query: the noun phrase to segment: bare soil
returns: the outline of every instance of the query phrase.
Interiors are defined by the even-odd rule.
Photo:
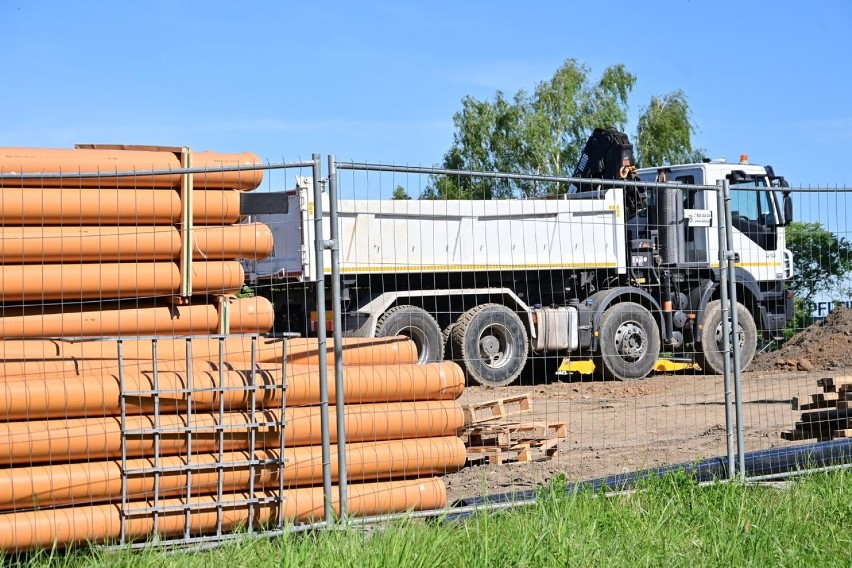
[[[758,371],[792,370],[813,371],[828,371],[852,367],[852,308],[836,308],[823,320],[817,322],[793,336],[777,351],[759,354],[754,360],[749,370]]]
[[[470,465],[445,477],[451,502],[466,497],[536,488],[561,472],[571,481],[582,481],[619,473],[725,455],[727,446],[724,385],[722,377],[688,374],[654,375],[642,381],[622,382],[552,380],[545,384],[499,388],[469,387],[459,402],[469,404],[528,393],[533,396],[533,409],[521,417],[526,421],[565,422],[568,426],[568,438],[558,445],[558,454],[553,458],[521,463]],[[743,372],[743,416],[746,452],[795,444],[781,439],[780,432],[793,427],[801,413],[791,409],[791,397],[803,397],[818,391],[814,372]]]
[[[560,443],[556,457],[523,463],[471,465],[445,477],[451,502],[464,497],[536,488],[561,472],[571,481],[582,481],[620,473],[726,455],[727,447],[725,388],[723,377],[690,373],[658,374],[641,381],[612,382],[575,375],[568,377],[552,377],[551,368],[533,372],[529,384],[502,388],[468,387],[459,402],[463,405],[528,393],[533,397],[533,409],[522,417],[523,421],[564,422],[568,427],[568,438]],[[838,307],[827,317],[795,335],[776,351],[759,354],[742,377],[742,414],[745,450],[751,451],[809,443],[814,441],[788,442],[780,438],[781,431],[793,428],[802,413],[791,409],[792,397],[804,398],[821,391],[816,384],[818,378],[852,373],[852,309]]]

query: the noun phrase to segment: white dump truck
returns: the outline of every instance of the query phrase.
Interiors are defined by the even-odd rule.
[[[743,368],[749,364],[760,341],[780,336],[793,309],[784,281],[792,276],[792,258],[785,245],[785,228],[793,213],[786,183],[769,167],[720,161],[637,170],[632,165],[632,147],[623,134],[597,129],[589,140],[574,177],[633,180],[623,186],[605,187],[593,180],[571,185],[564,194],[552,199],[429,200],[340,199],[338,208],[340,269],[342,276],[342,324],[345,335],[365,337],[407,335],[416,342],[422,362],[451,358],[463,365],[469,380],[498,387],[515,381],[532,356],[547,355],[565,359],[563,370],[578,362],[592,363],[617,380],[640,379],[649,374],[663,355],[697,362],[707,372],[722,372],[717,197],[712,187],[721,178],[730,180],[737,261],[738,337]],[[275,237],[275,253],[268,259],[245,263],[250,284],[258,293],[270,297],[276,308],[276,331],[316,333],[315,207],[309,181],[301,178],[297,188],[280,194],[288,203],[287,212],[253,217],[269,225]],[[328,201],[322,203],[328,239]],[[667,181],[667,185],[642,186],[650,181]]]

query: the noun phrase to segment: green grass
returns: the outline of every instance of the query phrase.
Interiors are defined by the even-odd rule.
[[[413,520],[390,524],[381,530],[365,531],[354,529],[316,532],[268,540],[248,539],[210,551],[194,553],[129,552],[79,551],[65,555],[41,553],[15,559],[13,563],[26,566],[195,566],[207,568],[258,566],[389,566],[393,568],[447,566],[681,566],[852,566],[852,471],[839,471],[802,478],[787,489],[724,483],[700,487],[682,474],[650,480],[629,495],[606,498],[588,491],[566,496],[558,481],[542,491],[535,506],[474,516],[463,523],[436,523]]]

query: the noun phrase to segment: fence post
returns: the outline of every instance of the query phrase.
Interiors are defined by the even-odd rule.
[[[729,479],[733,479],[735,475],[735,462],[733,410],[730,350],[730,331],[728,289],[730,283],[728,277],[726,220],[723,181],[718,181],[717,187],[718,250],[720,275],[719,279],[722,340],[723,367],[727,458]]]
[[[345,524],[348,499],[344,405],[342,329],[341,312],[341,289],[338,212],[337,177],[335,155],[328,155],[328,184],[330,216],[331,261],[333,329],[333,333],[335,364],[335,397],[337,428],[338,472],[340,518]]]
[[[743,413],[742,404],[742,385],[740,357],[739,330],[736,289],[736,269],[735,265],[736,257],[733,240],[730,188],[728,180],[723,180],[722,185],[725,221],[728,271],[731,311],[731,327],[734,339],[732,347],[735,404],[737,431],[738,473],[740,478],[744,480],[746,475],[745,468],[744,426],[742,417]]]
[[[126,534],[128,499],[127,451],[127,435],[126,388],[124,368],[123,345],[123,340],[119,337],[117,341],[117,361],[118,361],[120,416],[121,440],[121,505],[119,545],[126,545]],[[155,514],[154,521],[156,527],[157,518]]]
[[[322,188],[320,154],[313,154],[313,182],[315,238],[316,292],[318,356],[320,396],[320,408],[322,455],[324,510],[326,523],[333,523],[334,517],[332,502],[330,451],[329,400],[326,343],[326,319],[324,258],[325,242],[323,238]]]

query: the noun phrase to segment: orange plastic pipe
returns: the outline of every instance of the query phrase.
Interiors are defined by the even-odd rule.
[[[0,420],[28,420],[61,417],[101,417],[120,415],[120,380],[118,375],[70,376],[42,377],[36,374],[0,378]],[[464,387],[464,375],[459,366],[451,361],[442,363],[348,367],[344,369],[344,399],[348,403],[396,402],[434,400],[454,400],[462,394]],[[281,407],[281,390],[267,387],[284,384],[281,367],[277,364],[264,364],[256,371],[254,387],[249,387],[251,376],[250,367],[226,365],[221,375],[216,364],[196,363],[192,371],[193,407],[196,411],[218,409],[221,397],[225,408],[230,411],[249,410],[251,391],[255,392],[256,405],[263,408]],[[319,376],[316,366],[287,365],[286,374],[286,401],[289,407],[320,403]],[[177,409],[185,407],[186,394],[179,391],[188,387],[185,362],[169,363],[158,364],[157,381],[161,403],[164,407]],[[126,368],[124,382],[126,391],[154,391],[155,382],[151,363]],[[126,412],[134,415],[151,411],[152,395],[128,397]],[[329,381],[329,397],[336,397],[335,385]],[[235,390],[215,391],[222,388]]]
[[[82,418],[78,419],[9,422],[0,424],[0,464],[68,463],[78,460],[113,459],[121,454],[121,424],[118,418]],[[456,401],[426,401],[421,402],[345,405],[344,412],[347,442],[433,437],[454,435],[463,424],[463,413]],[[286,446],[316,445],[320,442],[320,406],[288,407],[283,411],[276,409],[256,412],[256,420],[267,423],[285,422],[284,438]],[[161,455],[174,455],[186,451],[187,436],[182,432],[187,426],[186,416],[164,412],[159,419],[160,427],[164,432],[159,442]],[[203,453],[218,451],[218,414],[194,413],[189,426],[197,430],[192,437],[192,451]],[[231,412],[224,415],[225,437],[224,450],[248,450],[250,413]],[[153,434],[130,435],[126,441],[127,457],[151,457],[154,451]],[[256,448],[277,448],[280,440],[280,429],[270,426],[258,427]],[[152,416],[128,416],[125,422],[127,430],[149,430],[155,427]],[[336,441],[336,418],[334,409],[329,409],[329,419],[332,442]]]
[[[0,224],[5,226],[50,225],[172,225],[180,221],[181,203],[177,192],[139,189],[135,190],[24,188],[13,188],[0,185]],[[240,218],[240,193],[235,190],[205,190],[193,192],[193,220],[196,225],[220,225],[237,223]]]
[[[54,546],[62,547],[77,543],[116,542],[120,536],[121,522],[121,505],[95,505],[2,514],[0,518],[0,550],[12,551]],[[443,509],[447,503],[446,486],[440,478],[421,479],[372,483],[353,483],[348,488],[347,512],[353,516],[368,516],[413,510]],[[279,514],[288,522],[306,522],[323,519],[324,500],[322,487],[287,489],[282,494],[284,510],[279,511],[277,502],[261,502],[253,506],[255,526],[278,522]],[[212,496],[199,496],[191,498],[190,532],[193,536],[215,533],[217,525],[216,497]],[[184,534],[186,518],[183,508],[185,499],[161,499],[157,507],[171,509],[156,516],[158,535],[164,537]],[[148,514],[128,516],[125,529],[127,539],[144,539],[153,537],[155,516]],[[245,526],[248,520],[249,505],[225,505],[222,510],[222,529],[229,532]],[[246,500],[251,494],[239,493],[226,495],[222,502]],[[155,506],[152,501],[130,502],[128,508],[138,509]],[[333,509],[339,514],[338,487],[333,485]],[[260,498],[274,497],[278,492],[258,493],[253,496]]]
[[[112,188],[180,188],[180,174],[148,176],[145,172],[181,169],[180,158],[174,152],[162,151],[79,149],[16,148],[0,148],[0,172],[5,174],[16,173],[69,173],[120,172],[139,171],[139,176],[114,178],[103,177],[54,179],[49,178],[6,180],[6,184],[13,183],[27,187],[72,187],[96,183],[97,187]],[[263,177],[263,170],[244,170],[225,172],[220,168],[241,166],[248,168],[261,165],[260,157],[248,152],[240,153],[192,152],[191,157],[191,167],[209,169],[209,172],[192,174],[194,186],[200,188],[230,188],[250,190],[258,187]]]
[[[28,227],[0,227],[0,258],[3,264],[37,264],[55,262],[101,262],[173,260],[179,258],[181,247],[180,233],[174,226],[121,226],[75,227],[32,226]],[[262,259],[271,254],[273,243],[272,233],[266,225],[259,223],[219,226],[201,226],[193,228],[193,259],[200,260]]]
[[[0,470],[0,510],[45,508],[70,503],[77,505],[117,500],[122,497],[121,461],[98,461],[78,464],[9,468]],[[440,475],[460,469],[466,461],[466,448],[458,437],[435,438],[357,443],[347,444],[347,476],[350,481],[375,481],[394,478]],[[220,462],[217,454],[193,455],[191,463],[204,468],[194,470],[191,479],[192,495],[217,493],[219,477],[216,464],[222,464],[222,483],[225,494],[249,489],[251,469],[243,464],[250,459],[261,461],[278,459],[280,452],[273,450],[261,450],[253,452],[225,452]],[[185,493],[189,481],[185,472],[163,470],[187,465],[186,456],[162,457],[158,465],[151,459],[135,459],[127,461],[126,467],[129,472],[157,468],[162,471],[157,484],[152,473],[128,474],[126,490],[129,500],[153,500],[156,487],[161,498]],[[283,487],[322,485],[322,459],[321,446],[286,448],[284,452]],[[278,489],[280,470],[278,464],[254,466],[254,482],[257,489]],[[336,482],[338,472],[337,449],[332,447],[331,477]]]
[[[217,332],[219,318],[216,306],[209,304],[184,305],[133,308],[112,306],[102,309],[63,307],[44,307],[2,310],[0,320],[0,338],[80,337],[208,334]],[[50,361],[78,358],[85,352],[102,354],[107,351],[116,365],[117,360],[117,344],[111,340],[89,343],[69,343],[57,341],[27,340],[0,340],[0,358],[4,361]],[[267,299],[257,297],[230,300],[230,330],[234,333],[265,333],[272,328],[274,317],[273,307]],[[185,340],[161,340],[172,347],[172,358],[179,358],[181,346],[185,351]],[[150,360],[151,341],[128,341],[131,346],[146,346]],[[206,354],[219,347],[215,340],[206,340]],[[68,368],[65,362],[60,368]],[[129,355],[127,360],[136,358]]]
[[[91,360],[111,360],[115,366],[117,359],[117,343],[110,340],[80,343],[51,340],[8,340],[0,341],[0,360],[45,361],[66,359]],[[386,337],[382,338],[343,338],[343,358],[346,365],[366,365],[415,363],[418,357],[415,344],[406,337]],[[239,335],[237,328],[246,328],[254,322],[270,322],[263,332],[272,327],[273,307],[269,301],[261,297],[236,299],[231,305],[231,329],[234,334],[224,338],[224,360],[231,363],[251,361],[251,336]],[[285,349],[289,363],[317,365],[318,361],[318,347],[316,338],[295,338],[284,341],[280,339],[257,338],[257,362],[281,362]],[[96,335],[113,336],[122,334],[116,332],[118,315],[128,314],[129,323],[134,325],[134,317],[142,319],[142,315],[129,309],[89,312],[86,318],[101,317],[105,324],[99,326],[97,321],[82,327],[89,333],[76,333],[77,329],[64,332],[65,336]],[[152,341],[127,339],[122,343],[125,361],[136,360],[150,361],[153,356]],[[182,339],[161,339],[157,342],[159,360],[183,360],[186,353],[186,341]],[[219,339],[192,339],[192,356],[196,359],[217,362],[219,358]],[[64,329],[53,319],[43,316],[44,323],[39,329],[51,332],[29,337],[61,337]],[[176,306],[175,324],[192,318],[192,313],[182,311],[187,307]],[[8,312],[0,320],[0,331],[13,328],[6,321],[12,319]],[[127,334],[147,335],[151,333],[128,325]],[[328,340],[326,348],[330,365],[333,361],[333,343]],[[2,333],[7,337],[22,337],[20,333]],[[163,314],[167,323],[172,319],[167,309]],[[20,331],[23,326],[17,324],[13,330]]]
[[[193,257],[197,259],[213,260],[218,259],[251,259],[258,260],[268,257],[273,251],[273,236],[269,227],[262,223],[244,223],[246,224],[228,225],[219,227],[195,226],[192,233],[193,247]]]
[[[116,263],[21,265],[0,265],[0,302],[60,300],[71,301],[87,299],[141,298],[176,294],[180,291],[181,277],[177,264],[173,262]],[[230,294],[238,292],[244,283],[244,270],[238,261],[210,261],[192,263],[193,293]]]

